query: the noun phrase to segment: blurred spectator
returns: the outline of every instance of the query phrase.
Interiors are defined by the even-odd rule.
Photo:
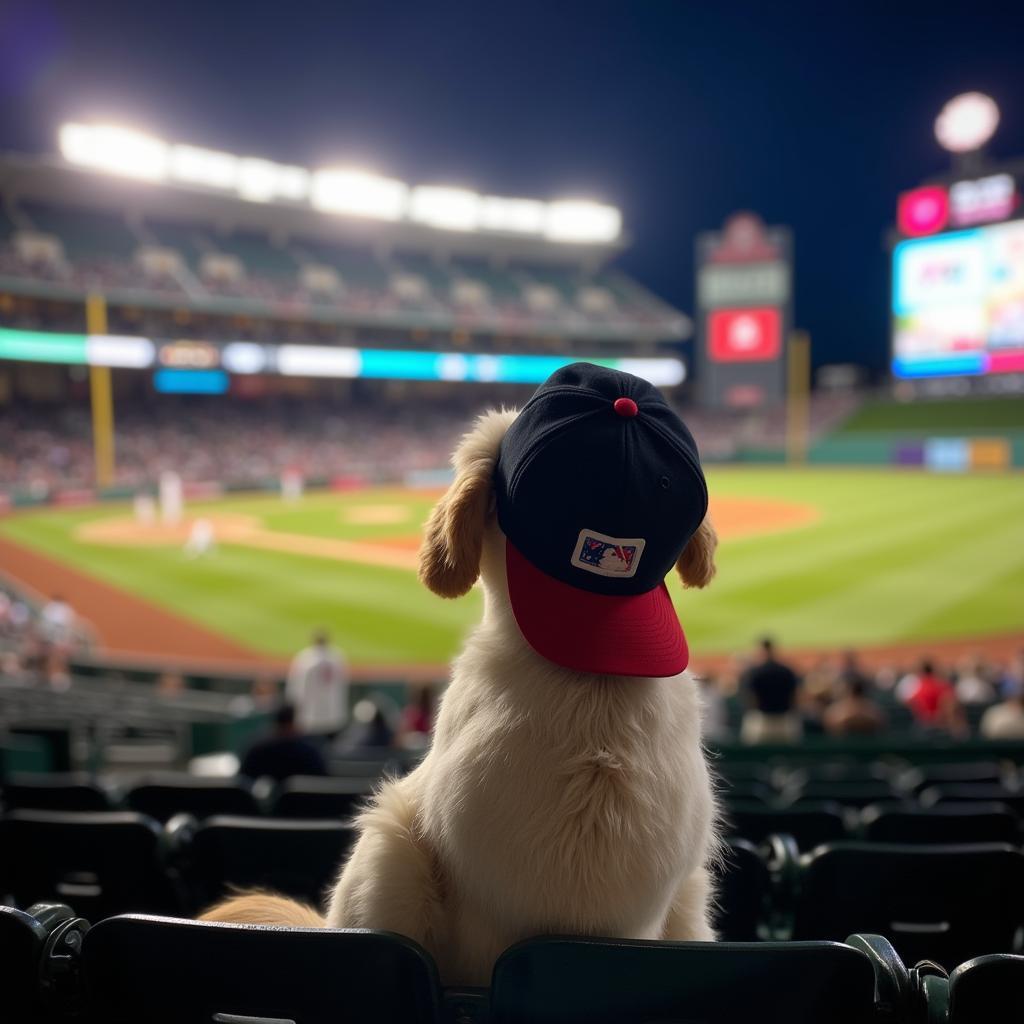
[[[987,709],[982,717],[979,728],[980,733],[985,739],[1000,740],[1015,740],[1024,739],[1024,686],[1015,685],[1012,689],[1008,688],[1005,700]]]
[[[168,670],[161,673],[156,684],[157,691],[162,697],[175,698],[186,692],[188,688],[184,676],[179,672]]]
[[[996,689],[989,677],[987,665],[981,657],[976,655],[965,659],[961,662],[961,669],[956,681],[955,688],[957,699],[963,704],[985,704],[994,701],[997,697]]]
[[[869,681],[862,674],[858,673],[848,677],[845,684],[846,692],[829,707],[824,715],[824,726],[828,734],[836,736],[861,735],[875,735],[884,731],[888,724],[887,717],[876,702],[868,696]]]
[[[40,615],[40,625],[43,637],[53,645],[64,647],[70,646],[74,641],[75,614],[69,603],[60,594],[54,594],[49,601],[42,609]]]
[[[293,775],[323,776],[327,774],[327,767],[323,757],[316,745],[300,733],[296,726],[295,708],[286,704],[280,707],[274,717],[274,729],[271,735],[253,744],[244,757],[240,767],[240,774],[252,779],[268,776],[279,782]]]
[[[338,746],[338,752],[346,755],[377,754],[394,746],[395,734],[383,710],[377,702],[371,699],[363,699],[358,702],[353,711],[353,721],[344,734]]]
[[[330,645],[328,634],[321,629],[313,634],[311,646],[297,654],[291,665],[286,685],[286,699],[295,706],[299,727],[310,734],[332,737],[338,734],[348,719],[348,667],[340,651]]]
[[[800,682],[795,672],[787,665],[777,660],[773,642],[769,637],[760,642],[760,659],[744,673],[740,684],[750,708],[745,712],[741,728],[741,739],[748,744],[798,741],[802,733],[801,718],[796,708]]]
[[[727,739],[729,735],[727,707],[725,699],[717,684],[716,677],[706,674],[700,674],[697,678],[700,694],[702,721],[702,735],[705,741],[713,741]]]
[[[414,701],[409,702],[402,711],[399,729],[399,745],[408,749],[423,749],[429,745],[435,714],[435,699],[433,687],[423,685]]]
[[[897,694],[911,710],[917,722],[927,727],[943,729],[952,732],[960,732],[963,728],[962,714],[953,685],[936,673],[934,662],[924,658],[917,673],[908,675],[898,685]]]
[[[837,678],[838,687],[837,692],[840,696],[849,694],[854,685],[858,685],[864,694],[869,693],[874,687],[874,682],[871,678],[861,667],[857,653],[851,649],[843,652],[841,659],[841,663]]]

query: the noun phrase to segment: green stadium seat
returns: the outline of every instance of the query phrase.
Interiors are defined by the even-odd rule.
[[[133,915],[101,921],[85,936],[82,961],[87,1019],[105,1024],[242,1024],[257,1020],[306,1024],[337,1024],[342,1021],[382,1024],[440,1024],[440,990],[434,963],[418,945],[396,934],[363,930],[298,929],[199,922]]]
[[[875,805],[864,808],[859,816],[863,838],[875,842],[900,843],[1018,843],[1021,838],[1020,821],[1006,804],[979,802],[939,804],[929,808],[909,807],[896,809]]]
[[[908,770],[900,775],[898,781],[900,786],[907,791],[918,792],[935,785],[956,784],[979,784],[1002,785],[1007,777],[1007,773],[999,762],[981,760],[972,762],[945,764],[923,765]]]
[[[57,236],[62,243],[66,256],[73,261],[113,260],[131,264],[139,242],[122,217],[116,213],[68,206],[59,206],[23,200],[19,205],[37,230]]]
[[[181,896],[166,872],[161,828],[153,820],[131,812],[98,812],[94,813],[19,811],[0,817],[0,896],[12,896],[17,905],[25,906],[40,901],[65,901],[90,920],[130,911],[177,913],[182,907]]]
[[[0,905],[0,1011],[11,1024],[34,1022],[42,1024],[64,1020],[76,1007],[78,957],[88,924],[65,905],[40,903],[24,911]]]
[[[808,850],[821,844],[848,838],[847,826],[840,805],[825,801],[785,808],[770,808],[755,802],[730,802],[725,812],[725,834],[738,836],[756,844],[775,832],[792,836],[801,850]]]
[[[336,820],[310,820],[294,821],[226,816],[214,816],[199,824],[185,815],[170,821],[167,830],[173,858],[189,891],[193,909],[197,911],[224,897],[230,887],[268,889],[320,906],[354,840],[354,830]]]
[[[957,967],[949,976],[949,1011],[948,1024],[996,1024],[1024,1021],[1024,956],[997,954],[978,957]]]
[[[1017,929],[1024,924],[1024,852],[1004,844],[946,845],[905,845],[849,842],[826,845],[801,858],[801,876],[792,929],[793,939],[837,939],[858,931],[887,935],[905,961],[933,960],[949,969],[974,956],[995,952],[1013,952]]]
[[[112,810],[116,804],[110,789],[85,773],[65,773],[61,774],[29,774],[12,776],[3,786],[0,797],[6,810],[26,809],[88,812]]]
[[[759,938],[758,926],[767,916],[767,905],[771,883],[768,868],[754,845],[741,838],[734,838],[725,843],[724,862],[718,870],[716,893],[718,908],[714,923],[717,936],[726,941],[755,941]]]
[[[794,787],[786,793],[789,803],[804,805],[809,802],[829,801],[843,805],[860,807],[881,800],[898,799],[900,795],[889,781],[879,779],[847,781],[843,780],[811,779],[798,788]]]
[[[241,778],[235,779],[211,778],[172,773],[149,777],[128,791],[125,802],[133,810],[164,823],[176,814],[185,813],[201,818],[219,814],[254,816],[261,812],[249,781]]]
[[[875,983],[871,960],[862,952],[840,943],[687,943],[551,937],[526,940],[503,953],[495,967],[491,992],[490,1024],[641,1024],[645,1022],[698,1022],[708,1024],[863,1024],[873,1015]]]
[[[953,783],[933,786],[921,791],[920,800],[923,806],[934,806],[952,802],[967,802],[974,801],[990,803],[997,802],[1009,807],[1019,816],[1024,817],[1024,792],[1011,790],[1000,784],[970,783]]]
[[[347,818],[356,812],[373,791],[374,778],[369,776],[356,776],[344,778],[295,776],[284,781],[277,788],[270,805],[272,816],[289,818]]]

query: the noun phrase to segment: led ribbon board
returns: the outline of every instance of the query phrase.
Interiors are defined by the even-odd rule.
[[[532,384],[542,382],[555,370],[578,360],[629,372],[661,387],[680,385],[687,375],[684,363],[676,358],[608,358],[499,354],[493,355],[336,347],[320,345],[270,345],[237,341],[222,345],[199,341],[156,342],[142,337],[61,334],[0,328],[0,359],[140,369],[159,368],[154,376],[160,390],[215,381],[205,393],[220,393],[227,379],[223,371],[233,374],[263,373],[297,377],[354,378],[511,383]],[[217,374],[201,379],[201,373]]]

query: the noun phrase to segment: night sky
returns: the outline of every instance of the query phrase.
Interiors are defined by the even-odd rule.
[[[34,152],[54,151],[56,125],[67,119],[110,119],[180,141],[311,166],[355,162],[414,183],[459,184],[491,193],[551,198],[573,193],[620,205],[634,243],[619,265],[688,313],[693,308],[693,238],[742,206],[795,229],[797,322],[812,332],[817,363],[849,359],[882,367],[888,349],[886,227],[892,221],[896,193],[949,166],[931,131],[934,117],[948,97],[973,88],[993,95],[1004,117],[991,149],[994,156],[1024,155],[1024,3],[795,3],[585,2],[451,3],[429,2],[237,3],[189,0],[166,3],[0,1],[0,148]]]

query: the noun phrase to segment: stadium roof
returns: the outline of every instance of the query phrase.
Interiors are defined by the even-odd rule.
[[[555,241],[543,236],[493,230],[470,231],[447,230],[411,220],[394,221],[328,212],[301,201],[278,198],[271,202],[252,202],[234,193],[199,184],[147,181],[68,164],[56,157],[0,154],[0,190],[5,196],[177,219],[206,221],[279,235],[298,235],[357,244],[424,251],[441,255],[451,253],[500,260],[523,260],[598,267],[627,246],[629,239],[620,233],[613,241],[589,242]]]

